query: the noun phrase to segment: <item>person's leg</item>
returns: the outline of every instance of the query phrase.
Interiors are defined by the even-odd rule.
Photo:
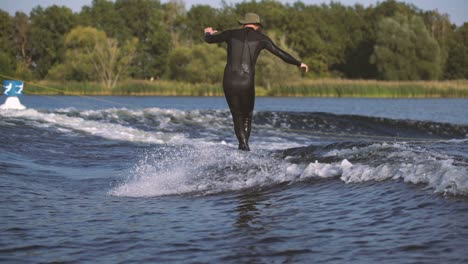
[[[249,140],[251,132],[251,128],[253,112],[255,100],[255,93],[254,89],[253,84],[251,84],[248,90],[243,98],[242,117],[243,128],[245,133],[245,149],[249,151],[250,151],[249,144]]]
[[[239,112],[234,112],[233,110],[232,114],[234,126],[235,133],[239,143],[238,150],[250,151],[248,144],[248,133],[250,133],[250,128],[249,130],[247,126],[246,128],[246,120],[245,115]]]
[[[240,110],[242,117],[240,121],[244,136],[242,144],[243,149],[250,152],[249,141],[251,130],[252,118],[255,100],[255,93],[253,80],[253,76],[251,76],[247,85],[244,87],[242,95],[240,98]]]
[[[225,96],[229,106],[233,120],[235,133],[239,143],[239,150],[250,151],[248,143],[251,130],[251,124],[253,108],[254,107],[255,95],[253,79],[253,75],[250,75],[239,72],[230,72],[230,74],[226,75],[223,81],[223,85]]]
[[[249,141],[251,130],[252,119],[254,103],[255,98],[255,94],[249,91],[242,96],[240,101],[241,109],[238,120],[239,126],[238,124],[238,129],[243,130],[240,132],[241,140],[239,141],[240,149],[250,151]]]
[[[246,141],[248,147],[248,143],[250,136],[251,131],[252,115],[254,113],[250,112],[243,116],[244,130],[245,128]]]

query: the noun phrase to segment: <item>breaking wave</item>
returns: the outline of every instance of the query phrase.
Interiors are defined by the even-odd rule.
[[[278,184],[290,184],[316,179],[338,179],[346,183],[356,183],[370,181],[397,180],[417,184],[424,184],[438,193],[468,196],[468,126],[443,123],[320,113],[274,112],[256,112],[254,118],[253,153],[236,152],[229,111],[223,110],[194,110],[188,111],[152,108],[133,110],[123,108],[119,109],[89,110],[63,109],[44,111],[30,109],[22,111],[10,110],[0,112],[0,127],[10,135],[20,135],[28,128],[29,137],[35,133],[39,134],[52,130],[60,134],[98,137],[118,141],[150,144],[130,173],[128,177],[110,191],[110,195],[137,197],[193,193],[198,194],[208,194],[252,188],[262,188]]]
[[[438,193],[468,196],[468,161],[464,158],[455,159],[450,157],[436,154],[416,148],[403,143],[380,143],[366,146],[339,149],[332,145],[331,151],[323,152],[324,148],[305,147],[273,152],[269,151],[260,151],[253,153],[238,152],[226,146],[201,146],[167,147],[154,153],[146,153],[144,157],[131,173],[131,176],[120,185],[111,190],[110,194],[118,196],[141,197],[180,194],[209,194],[253,188],[262,188],[280,184],[291,184],[316,179],[338,179],[346,183],[357,183],[369,181],[398,180],[415,184],[424,184]]]

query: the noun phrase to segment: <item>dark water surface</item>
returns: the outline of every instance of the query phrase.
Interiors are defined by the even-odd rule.
[[[103,263],[429,263],[468,263],[468,99],[408,100],[281,98],[258,98],[251,141],[252,153],[237,152],[230,117],[223,98],[145,97],[43,97],[25,96],[20,99],[29,109],[22,111],[0,110],[0,261],[6,263],[94,262]]]

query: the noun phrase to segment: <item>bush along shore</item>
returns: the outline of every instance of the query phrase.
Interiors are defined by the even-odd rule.
[[[257,96],[307,97],[349,97],[372,98],[468,98],[468,80],[452,81],[406,81],[402,82],[392,81],[346,80],[331,80],[306,80],[268,89],[257,86],[256,91]],[[76,95],[99,96],[223,96],[222,84],[196,84],[181,82],[159,80],[155,81],[141,81],[131,80],[122,82],[112,89],[108,89],[98,83],[90,82],[63,82],[63,83],[43,81],[36,83],[26,83],[25,94],[36,95]]]

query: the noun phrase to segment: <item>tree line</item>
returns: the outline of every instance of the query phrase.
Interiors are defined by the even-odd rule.
[[[264,32],[284,49],[309,65],[312,73],[302,76],[296,68],[277,62],[277,58],[264,51],[257,64],[257,83],[267,88],[277,86],[303,78],[327,77],[332,78],[393,80],[431,80],[468,79],[468,23],[458,26],[452,23],[447,15],[434,11],[423,11],[412,5],[392,0],[388,0],[373,6],[365,7],[361,5],[347,6],[337,3],[310,5],[299,1],[293,4],[283,4],[274,0],[250,1],[229,5],[224,3],[220,9],[206,5],[194,5],[188,11],[182,0],[175,0],[163,3],[157,0],[94,0],[90,6],[84,6],[81,11],[76,13],[64,6],[36,7],[28,14],[20,12],[11,15],[0,9],[0,74],[28,80],[82,81],[98,81],[110,89],[121,78],[142,79],[160,79],[199,83],[220,83],[227,53],[223,45],[207,45],[203,39],[203,28],[210,26],[220,31],[239,27],[237,20],[248,12],[256,12],[263,18]]]

